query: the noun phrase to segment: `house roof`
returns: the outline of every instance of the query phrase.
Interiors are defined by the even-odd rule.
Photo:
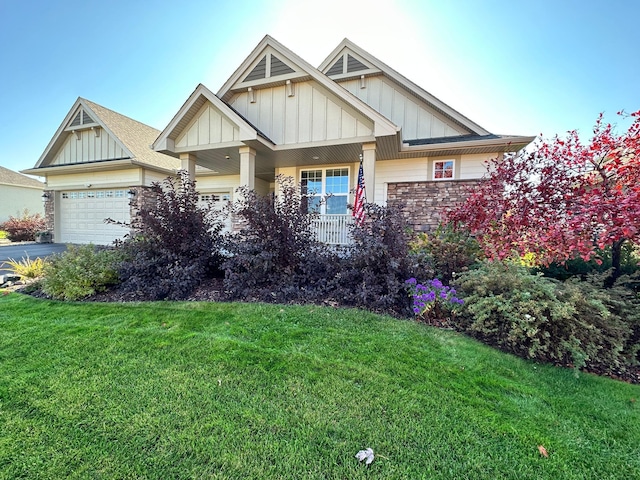
[[[477,135],[490,135],[490,132],[483,128],[437,98],[390,67],[346,38],[329,54],[329,55],[317,68],[336,82],[357,76],[371,74],[382,74],[407,90],[416,97],[422,100],[439,112],[459,125]],[[361,69],[353,73],[330,73],[331,68],[341,57],[345,52],[363,61]]]
[[[33,188],[42,189],[44,188],[44,184],[37,180],[33,179],[29,177],[13,171],[4,167],[0,166],[0,184]]]
[[[211,103],[218,109],[238,127],[240,132],[240,141],[245,142],[258,141],[273,145],[272,141],[239,113],[224,101],[219,98],[205,86],[203,84],[199,84],[174,116],[167,126],[154,140],[151,145],[154,150],[171,154],[174,152],[174,142],[179,135],[189,124],[207,101]]]
[[[105,130],[123,149],[126,153],[127,158],[116,160],[120,163],[125,160],[124,164],[145,166],[166,171],[173,171],[180,168],[180,161],[164,154],[151,149],[152,144],[159,134],[159,130],[137,121],[86,99],[79,97],[71,108],[33,169],[23,171],[34,174],[41,174],[43,169],[73,167],[73,165],[50,165],[59,149],[63,145],[67,137],[65,132],[80,108],[87,112],[93,121]],[[115,160],[102,160],[80,164],[85,166],[89,163],[109,163]]]
[[[267,34],[245,60],[236,70],[218,92],[217,96],[227,102],[239,88],[246,89],[246,82],[241,80],[251,71],[252,65],[256,63],[267,50],[275,52],[282,58],[291,63],[294,68],[294,75],[300,78],[309,78],[314,80],[374,122],[374,133],[375,137],[390,136],[395,136],[400,129],[380,113],[353,95],[289,49]],[[275,85],[273,81],[266,85]],[[281,81],[285,82],[286,75]]]

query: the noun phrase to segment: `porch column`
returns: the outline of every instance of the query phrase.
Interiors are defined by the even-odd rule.
[[[255,163],[256,151],[248,146],[239,147],[240,161],[240,186],[246,186],[252,190],[255,188]]]
[[[376,200],[375,191],[375,181],[376,147],[376,143],[367,143],[362,145],[363,157],[363,170],[366,193],[367,196],[366,201],[373,204]]]
[[[196,156],[196,155],[189,153],[181,153],[180,155],[181,165],[181,169],[187,171],[191,181],[195,180]]]

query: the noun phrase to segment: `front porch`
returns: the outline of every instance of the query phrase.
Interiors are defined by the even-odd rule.
[[[326,214],[320,215],[313,221],[313,227],[318,241],[324,243],[331,245],[347,245],[353,242],[350,233],[350,226],[354,221],[353,215],[347,214]]]

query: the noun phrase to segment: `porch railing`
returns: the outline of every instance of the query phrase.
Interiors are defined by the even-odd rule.
[[[316,237],[318,241],[328,244],[339,245],[351,244],[352,240],[349,233],[349,225],[353,223],[353,217],[350,215],[339,215],[334,214],[330,215],[321,215],[312,223],[316,233]]]

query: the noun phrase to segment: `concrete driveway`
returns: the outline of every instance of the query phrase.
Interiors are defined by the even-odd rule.
[[[4,269],[2,264],[10,258],[18,261],[27,257],[34,259],[38,257],[43,258],[53,254],[62,252],[66,250],[66,244],[44,243],[21,243],[17,244],[12,244],[0,245],[0,275],[4,275],[10,273],[9,270]]]

